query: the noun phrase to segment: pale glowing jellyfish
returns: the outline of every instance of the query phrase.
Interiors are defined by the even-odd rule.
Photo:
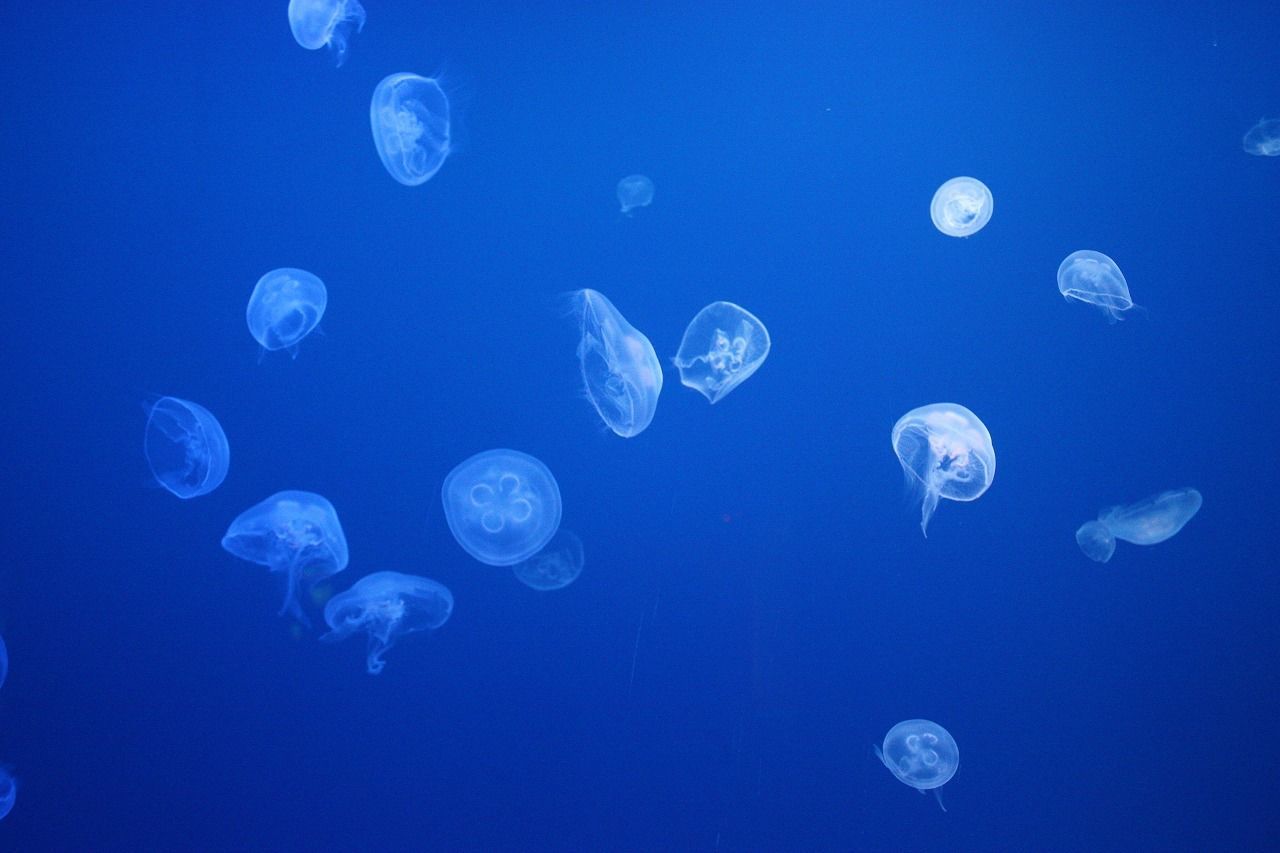
[[[578,355],[586,394],[607,426],[620,437],[633,437],[648,427],[654,416],[663,381],[661,364],[649,339],[630,324],[604,295],[595,290],[585,289],[573,294],[575,310],[580,312],[580,337]]]
[[[897,421],[892,432],[892,445],[910,484],[924,492],[921,513],[921,528],[926,537],[928,523],[941,498],[957,501],[973,501],[985,493],[992,483],[996,466],[996,460],[990,433],[980,419],[964,406],[951,403],[939,403],[913,409]]]
[[[215,417],[205,407],[190,401],[165,396],[149,406],[144,438],[144,455],[157,482],[179,498],[188,499],[207,494],[215,489],[225,480],[229,467],[229,445],[223,429]]]
[[[252,336],[267,351],[286,349],[296,359],[299,342],[317,327],[327,307],[327,289],[321,280],[310,272],[295,268],[278,268],[270,271],[260,278],[251,293],[246,309],[246,321]]]
[[[546,546],[558,529],[562,511],[561,497],[558,485],[546,465],[534,457],[516,450],[496,449],[476,454],[459,464],[445,478],[442,489],[442,501],[447,523],[458,544],[479,562],[494,566],[510,566],[530,558]]]
[[[639,207],[648,206],[652,201],[654,194],[654,183],[645,175],[635,174],[623,178],[618,182],[616,192],[621,208],[621,213],[629,215],[632,210]]]
[[[292,34],[299,45],[307,49],[315,50],[327,46],[333,51],[336,65],[342,65],[352,31],[359,32],[365,23],[366,15],[358,0],[290,0],[288,7],[288,17]]]
[[[1162,492],[1129,505],[1106,508],[1099,513],[1099,519],[1117,539],[1140,545],[1152,545],[1165,541],[1179,532],[1182,528],[1200,509],[1202,504],[1202,495],[1195,488],[1179,488]]]
[[[771,342],[766,328],[757,317],[734,303],[722,301],[709,304],[697,314],[686,329],[674,361],[684,385],[698,391],[714,404],[749,377],[762,365],[770,350]]]
[[[1105,254],[1090,250],[1079,250],[1066,257],[1058,268],[1057,279],[1060,292],[1067,301],[1077,301],[1093,305],[1100,310],[1110,323],[1123,319],[1122,313],[1129,310],[1134,306],[1125,277],[1113,260]]]
[[[934,225],[943,234],[955,237],[967,237],[981,230],[991,219],[994,205],[993,196],[988,188],[982,181],[969,177],[956,177],[947,181],[938,188],[933,197],[930,208],[930,214]]]
[[[569,585],[580,575],[584,564],[584,549],[580,538],[572,531],[561,529],[543,549],[532,557],[513,566],[513,571],[518,580],[533,589],[543,591],[560,589]]]
[[[1115,538],[1105,523],[1098,521],[1089,521],[1082,525],[1076,532],[1076,540],[1083,553],[1092,560],[1105,563],[1109,560],[1114,553],[1116,546]]]
[[[939,789],[954,776],[959,766],[959,752],[955,740],[945,728],[929,720],[913,719],[900,722],[891,728],[884,738],[882,747],[873,745],[874,752],[898,780],[920,791],[933,790],[939,806],[945,811]]]
[[[1260,121],[1246,133],[1243,139],[1243,150],[1251,155],[1272,157],[1280,155],[1280,119],[1265,119]]]
[[[449,100],[437,80],[406,72],[386,76],[376,87],[371,100],[370,115],[373,139],[380,158],[388,173],[397,181],[407,186],[421,185],[435,175],[451,151],[450,141],[451,125]]]
[[[342,640],[357,632],[368,634],[367,669],[370,674],[379,674],[386,664],[381,656],[406,634],[439,628],[450,618],[454,604],[453,596],[447,588],[432,579],[382,570],[362,578],[347,591],[334,595],[325,606],[324,617],[331,630],[319,638],[324,641],[334,642]]]

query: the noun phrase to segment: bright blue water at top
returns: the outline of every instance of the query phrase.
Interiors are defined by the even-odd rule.
[[[282,3],[234,3],[196,14],[179,4],[25,9],[11,17],[0,67],[4,386],[0,624],[12,668],[0,696],[0,758],[22,781],[16,806],[0,826],[3,849],[340,848],[789,849],[1259,849],[1280,833],[1257,753],[1280,710],[1267,424],[1277,419],[1277,160],[1244,154],[1242,134],[1280,109],[1275,53],[1280,21],[1270,4],[1140,11],[1109,3],[1014,14],[970,4],[740,4],[698,7],[387,2],[374,3],[342,66],[293,42]],[[280,589],[217,545],[234,515],[281,488],[317,491],[340,507],[352,564],[305,600],[314,624],[324,597],[382,569],[432,578],[457,598],[449,623],[398,643],[383,674],[370,678],[356,643],[325,644],[278,616]],[[763,369],[715,406],[670,379],[649,429],[625,441],[607,432],[580,393],[576,325],[562,314],[563,294],[586,287],[608,294],[669,366],[689,318],[716,299],[746,306],[767,325],[773,346]],[[452,540],[438,498],[444,475],[472,453],[517,446],[553,470],[586,565],[570,587],[542,594],[468,557]],[[999,476],[979,501],[943,508],[924,539],[888,435],[903,412],[948,400],[980,413],[999,453]],[[451,105],[450,156],[430,182],[410,189],[390,179],[372,143],[368,109],[376,82],[402,69],[441,80]],[[147,484],[139,403],[158,394],[196,400],[217,414],[236,452],[225,483],[188,503]],[[330,291],[324,322],[295,359],[261,357],[243,315],[254,281],[277,266],[312,270]],[[1105,566],[1082,556],[1073,532],[1101,508],[1184,485],[1204,494],[1203,510],[1175,537],[1154,547],[1123,546]],[[941,810],[893,779],[870,751],[896,721],[920,717],[945,725],[965,756]],[[1082,247],[1114,257],[1145,313],[1113,325],[1058,295],[1055,268]],[[932,193],[957,174],[979,178],[995,195],[994,218],[969,240],[942,236],[928,218]],[[621,216],[616,181],[637,172],[654,179],[654,203]]]

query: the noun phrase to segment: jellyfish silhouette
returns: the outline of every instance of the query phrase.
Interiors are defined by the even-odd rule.
[[[446,476],[442,488],[442,501],[447,523],[458,544],[479,562],[494,566],[510,566],[525,560],[537,553],[551,540],[559,526],[562,510],[561,496],[557,482],[545,464],[530,455],[515,450],[495,449],[476,454],[459,464]]]
[[[629,216],[634,208],[647,206],[652,202],[654,195],[654,184],[646,175],[635,174],[622,178],[617,185],[616,192],[621,208],[621,213]]]
[[[251,293],[246,309],[246,321],[252,336],[267,351],[286,349],[296,359],[299,342],[314,330],[320,321],[327,306],[327,289],[321,280],[312,273],[297,268],[280,268],[268,272],[259,279]]]
[[[288,7],[288,17],[291,31],[297,43],[306,49],[315,50],[328,46],[334,54],[335,65],[340,66],[344,63],[348,43],[352,30],[359,32],[365,24],[366,12],[357,0],[290,0]]]
[[[428,578],[382,570],[362,578],[349,589],[332,597],[325,606],[324,617],[331,630],[319,638],[327,642],[339,642],[357,632],[365,632],[368,636],[367,669],[370,674],[379,674],[386,664],[382,657],[401,637],[412,632],[439,628],[450,617],[454,604],[453,596],[446,587]]]
[[[1245,134],[1242,143],[1244,151],[1252,155],[1273,157],[1280,156],[1280,119],[1265,119],[1260,121]]]
[[[298,590],[303,583],[312,584],[345,568],[349,562],[348,546],[333,505],[320,495],[304,491],[282,491],[247,509],[234,519],[222,540],[223,548],[242,559],[265,566],[285,576],[286,593],[280,614],[290,613],[303,623],[310,624],[298,601]]]
[[[1057,275],[1059,291],[1067,301],[1077,301],[1092,305],[1099,309],[1111,324],[1123,319],[1123,313],[1134,307],[1126,279],[1113,259],[1103,253],[1090,250],[1080,250],[1068,255],[1060,265]]]
[[[573,294],[576,310],[580,312],[580,338],[577,352],[586,395],[605,424],[620,437],[633,437],[646,429],[653,419],[663,382],[662,367],[648,338],[629,323],[602,293],[588,288]]]
[[[513,571],[518,580],[535,590],[547,591],[565,588],[580,575],[584,564],[584,549],[580,538],[572,531],[561,529],[541,551],[528,559],[512,566]]]
[[[954,777],[959,765],[959,753],[957,744],[949,732],[939,724],[923,719],[913,719],[900,722],[891,728],[884,738],[882,746],[872,746],[876,755],[898,780],[920,791],[932,790],[940,807],[946,812],[939,789]]]
[[[228,472],[230,453],[227,438],[217,419],[205,408],[193,402],[166,396],[149,405],[144,437],[144,454],[155,480],[168,491],[182,499],[194,498],[211,492],[223,482]]]
[[[981,230],[991,219],[994,206],[993,196],[988,188],[982,181],[968,177],[956,177],[947,181],[938,188],[931,201],[930,214],[934,225],[943,234],[955,237],[967,237]]]
[[[381,161],[389,174],[404,186],[416,186],[426,182],[436,174],[450,153],[450,131],[451,125],[449,100],[437,80],[408,72],[399,72],[387,76],[376,86],[371,100],[370,115],[373,140]]]
[[[7,766],[0,766],[0,820],[4,819],[11,811],[15,803],[18,788],[17,781],[12,773],[12,768]]]
[[[963,406],[951,403],[939,403],[913,409],[897,421],[892,431],[892,445],[910,484],[924,492],[921,510],[921,528],[926,537],[928,524],[941,498],[957,501],[973,501],[986,492],[995,476],[996,459],[989,430],[975,414]]]
[[[679,371],[682,385],[701,392],[713,405],[753,374],[763,364],[771,347],[770,337],[763,323],[754,315],[734,303],[719,301],[706,306],[695,316],[686,329],[673,362]]]

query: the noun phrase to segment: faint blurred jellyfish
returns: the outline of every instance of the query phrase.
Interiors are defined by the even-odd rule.
[[[434,176],[450,153],[450,107],[448,99],[437,80],[401,71],[385,77],[376,87],[372,97],[370,110],[372,130],[375,147],[385,168],[395,180],[407,186],[420,185]]]
[[[11,811],[16,801],[17,782],[12,773],[12,768],[7,766],[0,766],[0,820],[4,819]]]
[[[334,54],[336,65],[341,66],[344,60],[348,41],[353,29],[359,33],[366,21],[366,12],[357,0],[289,0],[288,15],[291,31],[298,44],[307,49],[314,50],[328,45]]]
[[[585,289],[573,294],[581,319],[578,353],[586,394],[605,424],[619,436],[632,438],[648,427],[654,416],[663,380],[661,365],[648,338],[631,326],[604,295],[595,290]]]
[[[770,337],[763,323],[752,314],[734,303],[719,301],[706,306],[694,318],[686,329],[673,363],[679,369],[682,384],[700,392],[713,404],[723,397],[753,374],[763,363],[771,347]]]
[[[512,568],[517,579],[535,590],[546,591],[560,589],[572,583],[581,573],[584,563],[584,550],[580,538],[571,531],[561,529],[544,549],[527,560],[516,564]]]
[[[939,806],[945,811],[939,789],[955,775],[959,762],[958,747],[954,739],[945,728],[929,720],[914,719],[901,722],[890,729],[883,740],[883,747],[873,745],[874,752],[898,780],[920,791],[933,790]]]
[[[442,489],[443,508],[450,530],[461,547],[480,562],[494,566],[510,566],[527,559],[542,549],[553,537],[559,526],[562,508],[558,485],[546,466],[536,458],[516,450],[496,449],[476,454],[458,465],[446,476]]]
[[[166,396],[149,406],[144,438],[144,453],[151,471],[157,482],[178,498],[189,499],[212,492],[225,480],[229,466],[229,446],[225,433],[216,418],[205,408],[193,402]]]
[[[1130,296],[1127,281],[1114,261],[1105,254],[1090,250],[1079,250],[1067,256],[1060,265],[1057,276],[1059,290],[1067,301],[1078,301],[1096,306],[1107,318],[1110,323],[1123,319],[1122,313],[1132,308],[1134,304]]]
[[[299,344],[319,323],[327,307],[327,291],[322,281],[312,273],[296,268],[278,268],[267,273],[259,279],[252,292],[246,310],[246,319],[251,334],[266,351],[286,349],[296,358]]]
[[[943,234],[955,237],[967,237],[981,230],[991,219],[994,205],[993,196],[988,188],[982,181],[969,177],[956,177],[947,181],[939,187],[932,199],[930,213],[934,225]]]
[[[1111,507],[1100,511],[1099,521],[1106,526],[1115,538],[1139,545],[1150,545],[1165,541],[1180,531],[1185,524],[1198,512],[1202,505],[1202,495],[1195,488],[1180,488],[1166,491],[1126,506]]]
[[[1089,521],[1082,525],[1075,534],[1077,542],[1083,553],[1092,560],[1105,563],[1110,559],[1116,548],[1115,538],[1105,524],[1099,521]]]
[[[984,494],[993,482],[996,461],[990,433],[978,417],[964,406],[950,403],[940,403],[917,408],[904,415],[894,426],[891,438],[893,447],[910,484],[924,491],[921,514],[921,530],[927,537],[927,526],[940,498],[958,501],[972,501]]]
[[[654,184],[647,176],[636,174],[625,177],[618,182],[616,192],[621,208],[621,213],[629,215],[634,208],[648,206],[652,201],[654,194]]]
[[[412,632],[439,628],[449,619],[454,605],[453,596],[446,587],[428,578],[384,570],[359,579],[349,590],[333,596],[324,607],[324,617],[331,630],[319,638],[323,641],[338,642],[357,632],[368,634],[367,670],[371,674],[379,674],[386,664],[382,657],[401,637]]]
[[[0,687],[2,687],[7,677],[8,665],[8,661],[7,648],[2,637],[0,637]]]
[[[309,623],[297,598],[301,583],[312,584],[345,568],[349,560],[348,546],[333,505],[320,495],[304,491],[283,491],[273,495],[243,512],[234,519],[222,540],[222,547],[236,556],[285,575],[286,593],[280,614],[291,613],[303,623]]]
[[[1251,155],[1262,156],[1280,156],[1280,118],[1260,121],[1246,133],[1243,139],[1243,150]]]

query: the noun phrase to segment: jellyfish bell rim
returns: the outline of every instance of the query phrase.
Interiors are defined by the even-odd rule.
[[[563,500],[558,483],[550,469],[541,459],[525,452],[505,447],[499,447],[476,452],[455,465],[444,477],[440,488],[441,500],[446,523],[455,542],[468,556],[485,565],[501,568],[508,568],[536,556],[550,543],[559,529],[563,515]],[[544,475],[552,487],[555,500],[554,524],[549,525],[548,532],[535,549],[514,558],[503,558],[499,560],[479,554],[465,544],[466,539],[459,534],[459,526],[450,509],[450,486],[461,471],[476,460],[494,454],[510,454],[530,463]]]

